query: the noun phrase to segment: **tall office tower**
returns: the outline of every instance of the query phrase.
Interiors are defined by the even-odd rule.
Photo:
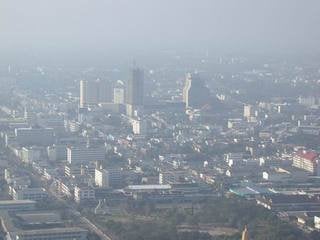
[[[205,86],[204,82],[197,73],[193,74],[189,73],[186,75],[186,79],[185,84],[183,91],[183,100],[186,104],[186,108],[200,108],[210,103],[210,93],[209,89]]]
[[[132,76],[127,82],[126,103],[135,106],[142,106],[143,104],[144,90],[144,72],[142,69],[138,68],[134,68],[132,72]]]
[[[98,79],[97,81],[96,79],[98,90],[98,102],[101,103],[108,103],[112,102],[113,98],[113,84],[110,82],[112,81],[102,80]]]
[[[124,104],[125,100],[125,92],[124,88],[117,87],[115,88],[114,89],[114,98],[113,102],[117,104]]]
[[[80,107],[82,108],[90,106],[98,103],[98,95],[99,97],[98,90],[98,85],[97,81],[93,81],[81,80],[80,83]]]
[[[93,81],[81,80],[80,83],[80,107],[83,108],[100,103],[112,102],[113,95],[112,86],[111,82],[104,80],[96,79],[98,80]]]
[[[125,89],[124,85],[122,81],[118,80],[115,86],[113,96],[113,102],[116,104],[124,104],[125,102]]]

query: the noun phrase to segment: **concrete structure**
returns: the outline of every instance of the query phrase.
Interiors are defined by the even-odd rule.
[[[29,163],[31,163],[35,161],[39,161],[41,156],[41,150],[34,147],[23,147],[21,150],[20,155],[22,162]]]
[[[100,187],[109,187],[118,186],[121,184],[122,180],[122,174],[121,170],[115,169],[107,169],[109,170],[103,169],[96,169],[95,172],[95,184]]]
[[[74,200],[78,203],[80,203],[86,201],[90,201],[95,200],[95,192],[93,188],[88,186],[76,186],[74,190]]]
[[[127,81],[126,94],[126,103],[135,106],[139,106],[143,105],[144,95],[144,72],[143,70],[138,68],[134,68],[132,71],[132,77]]]
[[[13,199],[16,200],[30,200],[39,201],[48,198],[48,194],[44,188],[30,188],[18,189],[10,187],[9,187],[10,189],[9,190]]]
[[[138,119],[132,119],[131,121],[133,133],[137,135],[146,135],[147,133],[147,122],[146,120]]]
[[[113,101],[113,85],[111,81],[98,79],[97,81],[98,87],[98,102],[101,103],[112,103]]]
[[[15,136],[17,143],[23,146],[29,145],[36,145],[45,146],[52,145],[54,141],[54,132],[52,128],[19,128],[15,129]]]
[[[185,171],[163,171],[159,173],[159,184],[172,184],[184,182],[186,180],[184,180],[187,175],[187,172]]]
[[[183,100],[185,103],[186,108],[194,108],[199,109],[210,103],[210,93],[209,89],[205,86],[204,82],[199,76],[199,74],[195,73],[196,74],[187,73],[186,78],[185,85],[183,91]]]
[[[96,105],[99,103],[112,102],[113,95],[112,86],[111,82],[110,82],[103,80],[98,79],[94,81],[81,80],[80,83],[80,108],[85,108],[89,106]]]
[[[97,82],[95,81],[91,81],[81,80],[80,83],[80,107],[82,108],[86,107],[90,105],[97,104],[98,102],[98,89]]]
[[[244,105],[243,112],[243,117],[247,119],[253,116],[254,116],[254,111],[253,106],[249,105]]]
[[[49,160],[50,161],[54,161],[52,162],[59,161],[66,161],[67,159],[67,147],[64,145],[54,145],[52,146],[48,146],[47,148],[47,152]]]
[[[114,92],[113,96],[114,94],[113,102],[117,104],[124,104],[125,102],[125,90],[124,88],[119,86],[119,87],[114,88]]]
[[[8,226],[9,224],[4,223],[3,225],[5,226],[6,232],[5,232],[7,240],[17,239],[22,240],[77,240],[86,240],[87,238],[87,230],[81,228],[75,227],[58,228],[40,229],[30,229],[26,230],[22,229],[18,229],[14,227]]]
[[[311,151],[299,150],[293,157],[293,166],[304,170],[309,172],[315,175],[319,174],[319,165],[318,161],[319,161],[318,157],[318,153],[314,152],[316,151]]]
[[[93,148],[95,147],[79,146],[72,146],[67,148],[67,162],[70,164],[75,165],[79,165],[83,164],[97,161],[101,161],[101,162],[105,160],[105,148],[103,147],[99,147]]]

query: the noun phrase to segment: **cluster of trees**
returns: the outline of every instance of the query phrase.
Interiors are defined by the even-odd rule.
[[[220,198],[213,201],[204,203],[200,208],[193,211],[190,210],[174,209],[163,211],[154,210],[151,214],[154,220],[142,221],[133,220],[124,223],[112,220],[105,222],[105,227],[121,240],[133,240],[137,239],[154,240],[160,239],[173,240],[181,239],[194,240],[198,239],[205,240],[229,240],[240,239],[240,232],[244,226],[248,224],[251,237],[256,240],[298,240],[307,239],[309,240],[318,239],[319,235],[313,234],[315,236],[306,236],[299,230],[287,223],[282,222],[273,214],[265,209],[257,206],[253,203],[234,197],[230,198]],[[177,226],[181,224],[188,224],[195,226],[202,224],[211,224],[215,226],[235,227],[239,229],[239,234],[232,236],[213,237],[206,233],[194,232],[177,232]]]

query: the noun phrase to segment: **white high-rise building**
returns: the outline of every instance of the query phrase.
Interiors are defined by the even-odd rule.
[[[98,85],[96,81],[91,81],[81,80],[80,83],[80,107],[85,107],[99,103],[98,102]]]

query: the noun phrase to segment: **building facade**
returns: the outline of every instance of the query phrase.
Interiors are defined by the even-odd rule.
[[[293,159],[293,166],[297,168],[302,169],[311,173],[315,175],[318,175],[319,173],[319,160],[318,156],[320,156],[315,151],[311,151],[301,150],[294,154]]]
[[[204,81],[200,78],[199,74],[195,73],[194,74],[188,73],[186,76],[185,85],[183,91],[183,99],[186,108],[192,108],[199,109],[210,103],[210,93],[209,89],[205,86]]]

